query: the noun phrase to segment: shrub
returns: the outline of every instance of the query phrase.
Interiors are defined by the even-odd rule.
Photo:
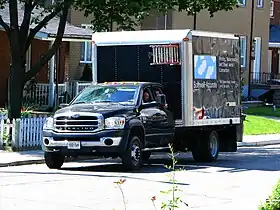
[[[164,194],[169,196],[169,199],[161,203],[161,210],[170,210],[181,209],[182,205],[188,208],[188,204],[182,200],[181,200],[180,196],[176,195],[178,194],[176,193],[181,191],[178,186],[175,177],[176,171],[182,171],[182,169],[176,169],[175,166],[177,162],[176,158],[175,157],[173,147],[169,144],[170,151],[170,155],[172,162],[171,166],[165,166],[166,168],[171,170],[171,174],[169,175],[170,179],[169,180],[171,184],[171,185],[170,189],[164,191],[160,191],[160,193]],[[122,186],[126,181],[126,179],[121,179],[118,181],[114,182],[118,187],[122,195],[122,201],[124,206],[124,210],[128,209],[127,208],[124,192],[122,188]],[[153,206],[155,210],[157,210],[155,202],[156,200],[156,196],[152,196],[151,200]]]
[[[279,210],[280,208],[280,178],[278,182],[275,186],[273,190],[271,195],[267,198],[265,203],[260,205],[259,208],[259,210]]]

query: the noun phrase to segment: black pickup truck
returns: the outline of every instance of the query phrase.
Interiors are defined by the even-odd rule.
[[[155,149],[163,150],[168,148],[168,144],[174,142],[175,130],[175,123],[172,112],[168,110],[168,106],[162,85],[158,83],[146,82],[114,82],[112,83],[102,83],[85,88],[71,103],[58,110],[52,118],[48,118],[43,129],[42,147],[44,151],[46,165],[50,168],[59,169],[63,165],[66,156],[93,156],[120,157],[125,167],[129,170],[135,170],[139,169],[144,161],[149,159],[151,152]]]

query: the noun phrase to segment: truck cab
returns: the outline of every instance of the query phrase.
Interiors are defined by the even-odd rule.
[[[172,112],[168,110],[166,99],[163,86],[159,83],[147,82],[111,82],[107,83],[94,84],[86,88],[72,100],[69,104],[55,112],[53,117],[48,118],[43,128],[42,149],[44,150],[44,154],[46,165],[50,168],[58,169],[62,167],[66,156],[95,156],[120,157],[125,167],[131,170],[139,169],[144,161],[148,159],[152,149],[159,148],[167,148],[169,143],[173,142],[175,134],[175,123]]]

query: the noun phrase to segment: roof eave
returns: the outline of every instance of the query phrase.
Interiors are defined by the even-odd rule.
[[[90,35],[64,35],[62,39],[62,41],[67,42],[82,42],[91,41],[92,36]],[[48,41],[54,41],[56,37],[56,34],[50,34],[43,32],[39,32],[35,35],[34,39]],[[4,31],[5,32],[4,28],[0,26],[0,31]]]

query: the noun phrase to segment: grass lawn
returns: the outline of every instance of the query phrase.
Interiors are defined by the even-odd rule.
[[[280,108],[277,108],[275,112],[273,111],[273,107],[271,106],[267,107],[263,106],[264,107],[250,107],[243,110],[245,114],[255,115],[264,116],[269,116],[280,117]]]
[[[244,135],[252,135],[269,134],[273,134],[280,133],[280,123],[274,120],[265,118],[260,116],[246,116],[246,120],[244,122]]]

